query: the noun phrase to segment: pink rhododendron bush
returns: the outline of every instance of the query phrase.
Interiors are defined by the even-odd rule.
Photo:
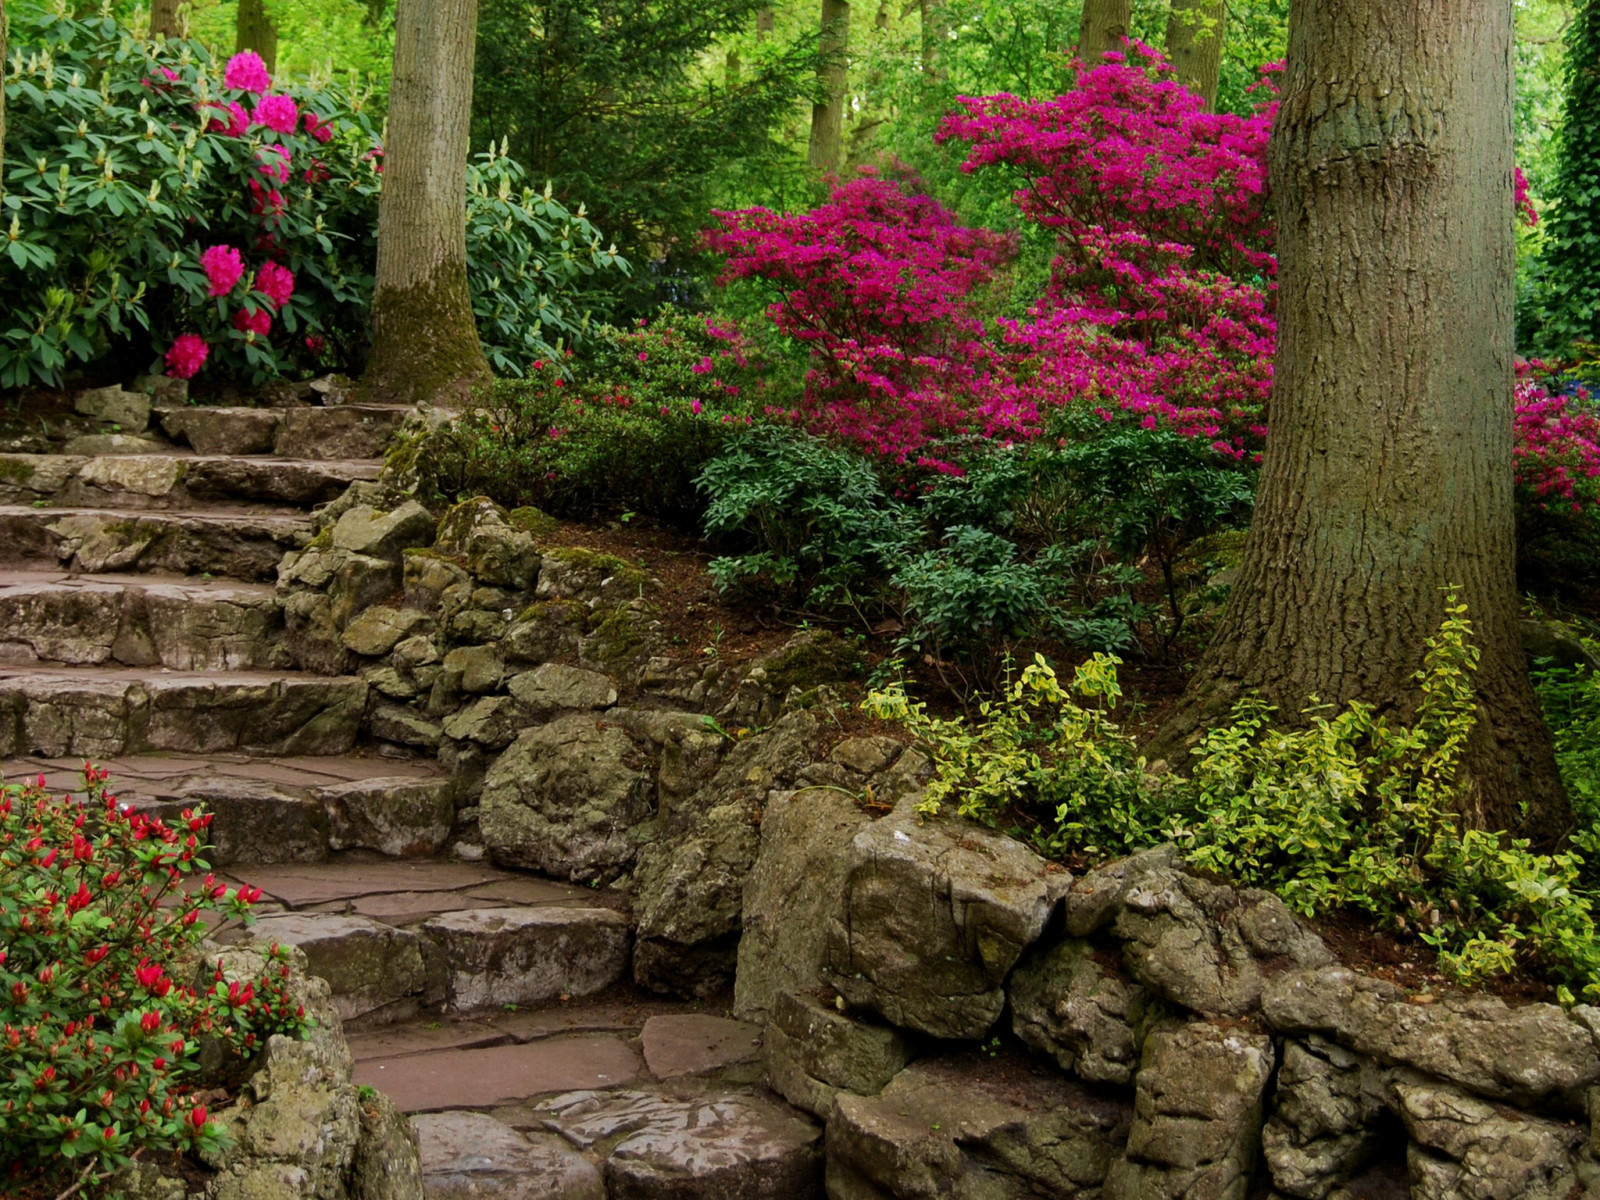
[[[959,473],[974,442],[1035,440],[1068,407],[1207,441],[1222,464],[1259,462],[1272,379],[1275,255],[1265,156],[1276,103],[1276,64],[1263,69],[1255,110],[1246,115],[1206,112],[1200,98],[1175,81],[1159,53],[1134,42],[1102,66],[1080,70],[1075,90],[1048,100],[961,97],[936,137],[967,148],[964,171],[1005,171],[1021,218],[1054,234],[1058,249],[1046,288],[1017,316],[992,315],[983,289],[1004,270],[1011,243],[992,231],[963,228],[912,180],[869,173],[839,185],[828,202],[799,216],[754,209],[719,213],[707,243],[726,257],[723,281],[760,280],[775,293],[767,312],[776,329],[810,351],[804,398],[792,415],[816,433],[846,440],[880,460]],[[1600,494],[1600,425],[1583,390],[1553,393],[1530,375],[1517,384],[1518,487],[1525,503],[1544,513],[1556,502],[1592,506]],[[1516,210],[1525,221],[1534,219],[1519,171]]]
[[[108,17],[79,20],[25,12],[13,21],[6,83],[5,193],[0,218],[0,386],[61,383],[75,369],[122,380],[152,369],[184,379],[253,381],[332,369],[358,370],[364,357],[376,248],[376,217],[383,153],[365,97],[333,85],[274,78],[252,51],[216,62],[198,42],[143,42]],[[494,152],[479,156],[469,171],[469,242],[475,310],[491,365],[514,375],[584,329],[583,290],[588,276],[623,265],[588,222],[525,186],[519,166]]]

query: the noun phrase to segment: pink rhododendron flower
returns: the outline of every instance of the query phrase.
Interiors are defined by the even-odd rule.
[[[241,137],[248,131],[249,117],[242,105],[236,101],[231,101],[225,104],[215,102],[207,106],[222,115],[212,117],[207,126],[207,132],[219,133],[229,137]]]
[[[325,339],[319,335],[309,335],[305,337],[304,342],[307,350],[314,355],[320,355],[325,347]]]
[[[263,189],[257,180],[252,179],[248,181],[253,198],[252,213],[259,216],[276,216],[284,211],[284,198],[278,189]]]
[[[288,182],[291,159],[290,152],[284,147],[277,145],[262,146],[258,153],[258,167],[263,174],[282,182]]]
[[[209,354],[209,346],[198,334],[187,333],[179,336],[166,354],[167,374],[177,378],[188,379],[193,377],[203,366]]]
[[[271,77],[260,55],[253,51],[246,50],[236,54],[226,64],[224,75],[224,84],[226,88],[260,94],[268,92],[271,87]]]
[[[289,96],[277,94],[263,96],[257,104],[253,114],[254,123],[285,135],[295,133],[299,118],[299,111],[296,102]]]
[[[232,246],[218,245],[207,248],[200,256],[200,264],[208,280],[208,295],[212,297],[226,296],[230,293],[244,274],[244,264],[240,252]]]
[[[272,321],[271,313],[263,307],[252,311],[248,308],[240,308],[234,315],[232,322],[235,328],[242,332],[252,332],[262,337],[269,333]]]
[[[294,276],[288,269],[274,262],[268,261],[258,271],[255,284],[256,290],[267,296],[276,308],[282,308],[292,296],[294,291]]]
[[[330,141],[333,135],[333,124],[331,120],[322,118],[316,113],[307,109],[303,114],[304,131],[320,143],[326,143]]]

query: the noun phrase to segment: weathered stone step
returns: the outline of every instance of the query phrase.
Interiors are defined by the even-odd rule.
[[[185,442],[201,455],[244,455],[271,454],[291,459],[336,460],[381,458],[391,437],[411,410],[406,406],[368,405],[342,405],[334,407],[258,408],[202,407],[167,407],[154,409],[154,417],[168,437]]]
[[[179,513],[132,512],[87,508],[37,508],[0,504],[0,562],[10,565],[67,565],[78,572],[163,572],[181,575],[218,575],[245,581],[272,581],[285,552],[303,547],[310,539],[309,516],[291,511],[250,512],[238,509],[191,510]]]
[[[246,936],[296,944],[306,951],[314,972],[329,980],[342,1019],[369,1025],[405,1019],[419,1011],[478,1012],[603,992],[625,977],[630,959],[631,931],[621,892],[596,893],[580,887],[501,870],[481,863],[433,859],[382,859],[357,851],[326,862],[233,867],[264,892],[263,915]],[[383,806],[369,795],[344,796],[343,812],[328,808],[333,831],[361,829],[361,816]],[[287,835],[295,826],[285,818],[277,824]]]
[[[84,667],[39,669],[0,667],[0,758],[32,754],[100,759],[129,753],[242,751],[253,754],[344,754],[354,745],[367,701],[368,685],[359,678],[264,672],[168,673],[155,669]]]
[[[112,507],[127,510],[169,510],[197,507],[219,500],[310,506],[337,498],[352,481],[377,478],[381,460],[315,460],[171,453],[92,456],[25,454],[0,454],[0,503],[30,506],[42,500],[59,506]]]
[[[14,664],[157,666],[184,671],[284,669],[292,664],[283,639],[284,622],[280,600],[270,585],[196,579],[106,575],[79,577],[56,571],[0,571],[0,663]]]

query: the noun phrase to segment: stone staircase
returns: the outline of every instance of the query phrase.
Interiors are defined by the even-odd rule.
[[[717,1002],[678,1002],[644,994],[628,983],[634,932],[625,889],[596,890],[488,866],[479,845],[461,841],[463,795],[429,751],[378,738],[385,696],[359,674],[324,674],[293,636],[291,577],[278,588],[280,561],[313,542],[315,508],[378,476],[383,450],[408,410],[347,404],[272,408],[156,406],[129,392],[89,393],[102,424],[0,454],[0,756],[8,777],[43,774],[53,788],[73,788],[85,759],[109,768],[120,799],[164,816],[201,802],[214,814],[212,866],[264,890],[253,928],[216,927],[217,940],[265,939],[299,946],[314,972],[328,980],[357,1061],[357,1081],[380,1088],[417,1119],[430,1200],[461,1194],[601,1200],[606,1197],[818,1197],[822,1130],[762,1088],[758,1029],[717,1015]]]

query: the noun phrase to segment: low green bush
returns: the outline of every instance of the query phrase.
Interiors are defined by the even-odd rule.
[[[245,919],[260,890],[224,884],[203,872],[207,815],[187,810],[172,825],[123,810],[106,787],[106,773],[86,766],[84,797],[51,795],[40,780],[0,788],[0,1146],[5,1147],[10,1184],[53,1188],[76,1180],[100,1182],[138,1153],[218,1147],[223,1132],[194,1095],[202,1040],[241,1061],[276,1033],[299,1034],[305,1014],[288,999],[286,962],[275,962],[259,980],[202,983],[202,912]]]
[[[661,519],[693,522],[703,507],[694,480],[735,432],[750,425],[764,400],[761,365],[735,329],[666,308],[657,320],[625,329],[599,328],[582,360],[568,354],[532,360],[527,379],[499,381],[476,398],[475,407],[447,426],[400,441],[391,451],[391,463],[425,497],[449,502],[484,494],[509,508],[532,505],[556,514],[583,516],[642,512]]]
[[[898,686],[873,693],[866,705],[876,716],[901,721],[931,749],[937,770],[920,808],[931,814],[953,800],[962,814],[991,824],[1009,822],[1048,854],[1105,857],[1170,840],[1194,866],[1273,890],[1305,916],[1348,908],[1428,943],[1449,975],[1467,985],[1523,965],[1553,977],[1564,999],[1600,997],[1600,943],[1583,869],[1600,847],[1597,831],[1579,834],[1563,854],[1535,854],[1526,841],[1462,827],[1455,813],[1457,768],[1475,717],[1470,677],[1478,662],[1465,609],[1452,595],[1417,677],[1422,697],[1411,725],[1392,724],[1365,704],[1307,709],[1299,727],[1278,728],[1273,708],[1254,698],[1237,704],[1230,721],[1203,738],[1189,776],[1151,776],[1133,741],[1110,718],[1119,695],[1115,657],[1095,654],[1065,687],[1041,657],[971,721],[933,717]]]

